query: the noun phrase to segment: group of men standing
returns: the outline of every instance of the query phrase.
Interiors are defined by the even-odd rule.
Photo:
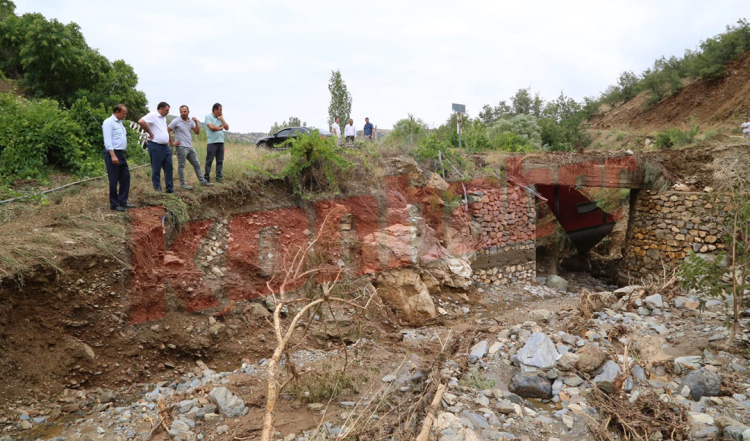
[[[197,119],[189,117],[189,108],[185,105],[180,106],[180,116],[168,124],[166,117],[170,109],[169,103],[161,102],[157,105],[157,110],[141,118],[137,123],[148,135],[147,148],[151,160],[152,184],[155,191],[162,192],[161,175],[163,170],[166,193],[174,193],[172,154],[171,146],[175,146],[178,159],[178,174],[181,189],[192,190],[185,178],[184,171],[186,160],[190,162],[201,185],[212,186],[210,174],[214,159],[216,163],[215,182],[223,182],[224,132],[230,128],[224,119],[222,106],[218,103],[213,105],[211,114],[206,116],[205,121],[207,132],[207,152],[205,164],[205,175],[201,170],[196,151],[192,145],[192,133],[199,135],[200,127]],[[127,117],[127,108],[119,103],[113,110],[113,115],[106,119],[102,125],[105,149],[104,156],[109,182],[109,192],[110,206],[111,210],[124,211],[135,206],[128,203],[130,183],[130,173],[124,153],[127,147],[126,131],[122,121]],[[170,139],[174,132],[174,141]]]
[[[345,143],[349,145],[353,145],[356,137],[357,130],[353,123],[353,119],[349,119],[349,123],[344,128]],[[375,129],[373,124],[369,122],[369,117],[365,117],[365,124],[363,128],[363,132],[365,139],[372,141],[375,136]],[[332,132],[340,141],[341,137],[341,130],[339,124],[339,118],[335,118],[335,121],[332,125]]]

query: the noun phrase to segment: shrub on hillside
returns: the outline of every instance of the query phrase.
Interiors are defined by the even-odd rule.
[[[322,138],[317,129],[286,141],[290,147],[289,152],[292,158],[282,174],[291,181],[295,193],[302,194],[307,190],[329,190],[337,192],[339,187],[337,177],[341,172],[349,169],[352,164],[339,154],[334,138]]]
[[[530,115],[517,115],[509,119],[503,119],[496,122],[488,131],[490,143],[492,149],[513,152],[527,152],[541,149],[542,145],[541,129],[538,123],[538,119]]]
[[[750,25],[746,19],[740,19],[735,26],[727,26],[725,33],[709,38],[702,42],[700,51],[690,52],[685,56],[690,59],[690,75],[695,78],[699,77],[709,80],[721,78],[727,74],[726,66],[734,58],[741,55],[750,50]]]
[[[428,131],[428,127],[426,123],[420,119],[411,117],[412,118],[404,118],[396,122],[392,130],[388,136],[391,140],[401,143],[409,143],[413,141],[417,142],[426,135]]]
[[[0,179],[6,182],[13,179],[37,179],[45,177],[51,167],[56,166],[78,173],[85,174],[94,170],[94,164],[88,161],[84,152],[88,146],[82,129],[55,101],[49,100],[28,101],[9,94],[1,94],[0,99]]]
[[[700,130],[697,124],[693,123],[689,129],[685,130],[674,128],[668,129],[661,133],[658,133],[655,138],[655,143],[658,148],[662,149],[685,145],[692,143]]]
[[[93,110],[86,100],[78,101],[70,111],[62,107],[55,101],[46,99],[40,100],[27,100],[11,94],[0,94],[0,181],[9,182],[18,179],[44,179],[53,168],[83,176],[103,173],[103,145],[101,125],[103,121],[110,114],[101,108]],[[137,144],[137,138],[133,132],[128,134],[129,143],[128,156],[135,164],[147,161],[147,155]]]

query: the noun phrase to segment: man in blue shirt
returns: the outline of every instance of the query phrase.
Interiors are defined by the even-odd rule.
[[[224,145],[224,130],[229,130],[229,126],[225,121],[223,115],[223,106],[219,103],[215,103],[212,108],[212,113],[205,117],[205,122],[207,129],[207,155],[205,165],[205,173],[204,177],[207,182],[210,182],[210,173],[214,159],[216,159],[216,182],[221,183],[223,180],[223,175]]]
[[[130,174],[125,155],[125,151],[127,146],[126,130],[121,121],[127,116],[127,108],[122,104],[117,104],[113,110],[113,115],[106,119],[102,125],[104,144],[105,149],[103,153],[109,182],[109,191],[110,209],[118,211],[125,211],[126,208],[135,208],[134,205],[128,204],[128,200],[130,183]]]
[[[371,141],[374,139],[375,131],[373,124],[369,122],[369,118],[365,118],[365,124],[363,129],[364,135],[365,138],[370,140]]]

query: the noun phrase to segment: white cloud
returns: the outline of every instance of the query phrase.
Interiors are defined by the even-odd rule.
[[[463,102],[472,116],[477,114],[483,105],[505,100],[519,88],[529,87],[551,100],[562,92],[577,99],[601,93],[624,70],[642,71],[661,55],[679,55],[738,20],[746,7],[743,1],[729,0],[718,2],[663,0],[566,1],[534,0],[515,2],[492,0],[379,1],[364,3],[288,1],[223,1],[214,3],[192,0],[164,3],[140,1],[98,2],[92,0],[16,1],[18,13],[40,12],[47,17],[80,24],[88,43],[110,59],[124,59],[133,66],[151,104],[166,101],[173,105],[187,103],[198,118],[208,113],[213,102],[221,102],[233,131],[266,131],[274,123],[295,115],[312,125],[326,126],[328,98],[327,82],[332,70],[340,69],[353,97],[353,117],[358,125],[367,115],[383,129],[410,113],[436,125],[448,118],[451,102]]]

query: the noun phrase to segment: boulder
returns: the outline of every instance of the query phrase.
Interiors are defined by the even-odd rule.
[[[547,277],[546,284],[547,287],[560,291],[567,291],[568,287],[568,282],[563,278],[556,275],[551,275]]]
[[[418,271],[413,268],[400,268],[379,273],[373,283],[384,302],[397,308],[399,316],[408,323],[418,323],[426,319],[435,318],[437,314],[434,303],[425,284],[422,280]]]
[[[470,353],[470,360],[469,358],[470,363],[476,363],[487,355],[488,349],[488,341],[485,340],[478,343],[471,348]]]
[[[525,373],[519,372],[512,377],[508,387],[510,392],[525,398],[535,398],[548,399],[552,398],[552,385],[547,379],[532,373]]]
[[[608,394],[614,392],[614,382],[618,375],[622,372],[619,365],[612,360],[608,360],[603,366],[600,374],[593,379],[593,384]]]
[[[688,371],[693,370],[700,369],[701,366],[702,356],[689,356],[679,357],[674,360],[675,372],[679,374],[684,371]]]
[[[575,353],[579,356],[577,366],[580,371],[589,373],[594,371],[602,365],[608,357],[607,353],[592,344],[586,344]]]
[[[433,277],[437,280],[440,285],[454,288],[467,289],[471,286],[473,272],[470,263],[466,260],[456,257],[445,257],[445,258],[434,260],[424,266],[425,270]]]
[[[544,333],[537,332],[531,335],[531,336],[524,346],[518,353],[518,358],[519,362],[527,366],[533,366],[542,369],[548,369],[554,367],[558,359],[561,357],[551,339]]]
[[[579,356],[575,353],[568,352],[562,355],[560,359],[558,360],[557,365],[561,370],[571,370],[575,369],[577,365],[579,360]]]
[[[211,391],[210,396],[223,415],[230,418],[235,418],[244,415],[248,411],[243,400],[236,396],[225,387],[216,387]]]
[[[448,183],[437,173],[431,173],[427,179],[426,186],[434,187],[442,191],[447,191],[450,187]]]
[[[631,286],[626,286],[618,289],[614,291],[613,292],[614,295],[619,298],[629,295],[638,290],[643,289],[643,286],[637,285],[629,285]]]
[[[724,427],[723,432],[724,439],[732,441],[744,441],[747,439],[743,435],[746,431],[750,432],[747,426],[741,425],[732,425]]]
[[[552,314],[549,310],[545,309],[540,309],[536,310],[533,310],[528,313],[529,320],[539,323],[547,322]]]
[[[652,295],[645,298],[644,301],[649,308],[652,309],[660,309],[664,307],[663,300],[661,295],[657,293],[657,294]]]
[[[680,386],[680,390],[685,386],[689,387],[690,391],[690,395],[693,400],[698,401],[703,397],[717,396],[720,392],[721,380],[721,376],[717,374],[703,369],[692,371],[682,378]]]

